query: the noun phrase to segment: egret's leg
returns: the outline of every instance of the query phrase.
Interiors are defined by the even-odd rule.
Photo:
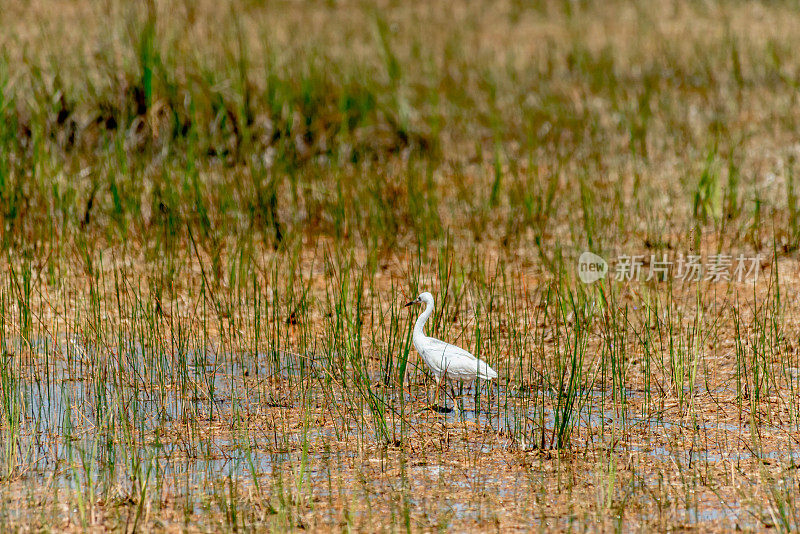
[[[459,407],[455,391],[455,388],[453,383],[451,383],[451,395],[453,400],[454,406],[454,411],[458,414],[461,412],[460,407]]]
[[[480,410],[479,395],[480,390],[478,384],[479,384],[477,380],[473,380],[468,383],[468,389],[471,395],[473,396],[474,408],[476,414],[476,418]],[[473,386],[475,386],[475,389],[473,393]]]
[[[447,381],[446,377],[441,377],[443,378],[438,381],[437,385],[436,400],[435,404],[437,412],[446,411],[446,402],[447,390],[446,392]],[[439,406],[439,398],[441,394],[440,391],[444,391],[443,396],[444,394],[444,406]]]
[[[440,387],[441,383],[439,378],[437,376],[436,378],[436,390],[434,404],[435,407],[438,408],[438,400]]]

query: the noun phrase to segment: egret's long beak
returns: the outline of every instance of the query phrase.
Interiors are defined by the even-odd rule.
[[[415,304],[416,301],[411,301],[407,303],[402,307],[408,307],[414,304]]]

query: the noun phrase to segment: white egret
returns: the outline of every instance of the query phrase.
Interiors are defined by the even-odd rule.
[[[431,293],[423,292],[414,300],[406,304],[405,307],[424,302],[426,306],[423,312],[416,321],[413,333],[413,342],[415,347],[428,367],[433,373],[437,383],[436,397],[435,402],[438,407],[438,398],[442,380],[447,378],[459,380],[463,382],[472,382],[477,378],[491,380],[499,375],[487,364],[462,348],[425,335],[423,328],[434,309],[434,299]],[[459,410],[454,396],[455,411]]]

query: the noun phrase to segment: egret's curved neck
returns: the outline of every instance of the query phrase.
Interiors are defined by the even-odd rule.
[[[414,329],[414,336],[420,335],[424,336],[423,328],[428,319],[432,313],[434,308],[433,303],[426,302],[426,306],[423,312],[416,321]]]

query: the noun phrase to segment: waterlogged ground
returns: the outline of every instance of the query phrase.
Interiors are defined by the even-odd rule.
[[[790,3],[561,1],[423,2],[122,2],[7,0],[0,11],[0,454],[0,531],[527,531],[800,530],[800,268],[799,154],[800,14]],[[424,289],[433,293],[437,306],[426,332],[478,354],[500,373],[495,383],[459,388],[433,408],[435,386],[409,340],[415,312],[401,306]],[[735,262],[724,276],[678,276],[690,255],[712,270],[721,258],[757,258],[758,278],[738,279]],[[609,261],[609,276],[590,285],[579,281],[578,258],[586,251]],[[622,258],[641,260],[641,276],[618,276]]]
[[[198,340],[171,349],[166,339],[143,342],[119,338],[115,347],[77,336],[6,339],[3,372],[4,429],[3,518],[9,524],[50,524],[78,530],[88,527],[207,530],[209,525],[322,529],[496,530],[623,528],[627,530],[676,528],[758,529],[786,526],[794,517],[778,504],[793,502],[800,451],[796,396],[785,388],[797,387],[798,368],[782,364],[782,376],[756,377],[745,362],[737,368],[735,343],[724,341],[721,352],[690,360],[682,383],[662,374],[677,365],[652,354],[650,363],[631,361],[622,381],[603,378],[604,362],[589,352],[608,352],[596,343],[587,344],[583,385],[564,390],[556,370],[534,363],[521,373],[508,363],[492,361],[501,373],[495,384],[452,388],[433,411],[434,384],[412,352],[402,388],[381,364],[367,360],[365,373],[333,351],[231,350]],[[550,331],[550,350],[568,341]],[[755,401],[754,385],[765,390]]]

